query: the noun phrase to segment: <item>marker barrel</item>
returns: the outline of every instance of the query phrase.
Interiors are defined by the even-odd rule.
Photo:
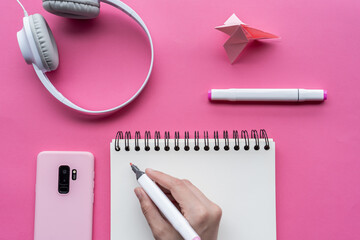
[[[208,96],[209,100],[216,101],[216,100],[223,101],[277,101],[292,102],[315,101],[323,101],[327,99],[327,90],[319,90],[297,89],[211,89]]]

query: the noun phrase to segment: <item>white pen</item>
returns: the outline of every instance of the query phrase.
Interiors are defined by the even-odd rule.
[[[274,101],[293,102],[316,101],[323,101],[327,99],[327,90],[293,89],[211,89],[208,93],[208,98],[212,101]]]
[[[166,218],[170,223],[179,233],[185,240],[201,240],[199,236],[193,229],[189,223],[185,218],[163,192],[147,175],[136,166],[130,163],[132,169],[136,176],[138,182],[150,198]]]

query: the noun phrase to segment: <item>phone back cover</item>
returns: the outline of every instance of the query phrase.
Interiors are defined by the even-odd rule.
[[[35,222],[34,239],[37,240],[92,240],[93,206],[94,167],[94,158],[92,154],[87,152],[41,152],[38,156],[37,163],[36,186],[35,217]],[[60,165],[68,165],[71,173],[72,169],[77,169],[77,179],[73,181],[70,173],[70,189],[68,194],[60,194],[58,191],[58,173]]]

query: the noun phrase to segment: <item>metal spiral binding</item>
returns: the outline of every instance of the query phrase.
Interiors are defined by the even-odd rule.
[[[260,148],[259,143],[259,139],[258,132],[255,130],[251,130],[251,138],[254,138],[255,140],[255,144],[254,148],[255,150],[259,150]]]
[[[199,146],[199,131],[195,131],[194,134],[194,145],[195,143],[194,149],[195,151],[199,151],[200,147]]]
[[[219,140],[218,131],[214,131],[214,141],[215,143],[214,150],[217,151],[220,149],[219,146]]]
[[[184,144],[184,149],[185,151],[189,151],[190,150],[189,143],[189,132],[187,131],[185,131]]]
[[[124,147],[125,151],[130,151],[131,131],[126,131],[124,135],[122,131],[118,131],[115,138],[114,146],[116,151],[120,151],[121,149],[120,144],[121,140],[124,140]],[[266,132],[264,129],[260,129],[260,134],[259,136],[258,131],[254,130],[251,131],[251,139],[255,139],[255,144],[254,148],[256,151],[260,150],[260,139],[264,139],[265,143],[264,150],[270,150],[270,142]],[[236,130],[233,131],[234,146],[234,150],[240,150],[240,137],[244,140],[245,144],[244,146],[244,150],[250,150],[250,140],[248,132],[245,130],[241,130],[241,135],[239,138],[239,132]],[[144,144],[145,144],[144,151],[150,151],[151,149],[149,142],[152,140],[150,131],[145,131]],[[223,133],[224,146],[224,150],[226,151],[230,150],[230,141],[228,131],[224,130]],[[160,151],[160,140],[161,138],[160,131],[155,131],[154,142],[154,147],[155,151]],[[194,131],[194,150],[199,152],[200,148],[200,136],[199,131]],[[140,141],[141,137],[140,131],[135,131],[135,151],[141,151]],[[170,132],[165,130],[164,145],[165,145],[164,150],[166,151],[170,151]],[[174,150],[179,152],[180,148],[180,133],[176,130],[174,140]],[[185,130],[184,143],[184,150],[189,152],[190,148],[190,139],[189,132]],[[214,150],[219,152],[220,148],[220,141],[218,131],[214,131]],[[204,150],[209,152],[210,148],[210,142],[208,134],[208,131],[204,131]]]
[[[135,151],[140,151],[139,140],[140,138],[141,140],[141,136],[140,131],[136,131],[135,134]]]
[[[270,145],[268,137],[266,132],[265,129],[260,129],[260,138],[264,138],[265,140],[265,144],[264,148],[265,150],[269,150],[270,149]]]
[[[167,151],[171,150],[170,149],[169,145],[170,137],[170,133],[169,131],[165,131],[165,136],[164,140],[165,144],[164,150]]]
[[[208,131],[204,131],[204,150],[207,151],[210,149],[209,144],[209,142]]]
[[[175,151],[179,151],[180,150],[179,143],[180,135],[179,131],[176,131],[175,134],[175,138],[174,139],[175,145],[174,149]]]
[[[151,135],[150,131],[146,131],[145,134],[145,151],[149,151],[150,150],[149,141],[151,139]]]
[[[223,138],[225,143],[224,150],[227,151],[230,149],[229,144],[229,142],[228,131],[224,130],[226,131],[223,131]]]
[[[126,131],[125,134],[125,151],[130,151],[130,147],[129,144],[131,137],[131,133],[130,131]]]
[[[123,139],[123,133],[122,131],[118,131],[115,138],[115,149],[116,151],[120,151],[120,145],[119,143],[120,139]]]
[[[154,141],[155,147],[155,151],[159,151],[160,149],[159,143],[160,139],[161,138],[160,133],[159,131],[155,131]]]
[[[237,130],[234,130],[233,133],[233,138],[235,143],[234,150],[238,151],[240,148],[239,135]]]
[[[241,133],[241,138],[244,139],[245,143],[244,150],[246,150],[246,151],[250,149],[249,138],[248,132],[246,130],[242,130]]]

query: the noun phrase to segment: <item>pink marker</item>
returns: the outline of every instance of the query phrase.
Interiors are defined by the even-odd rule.
[[[316,101],[323,101],[327,99],[327,90],[291,89],[211,89],[208,93],[209,100],[214,101],[218,100],[221,101],[274,101],[293,102]]]
[[[147,175],[136,166],[130,163],[132,169],[136,176],[138,182],[150,198],[166,218],[170,223],[179,233],[185,240],[201,240],[199,236],[193,229],[189,223],[168,198],[163,192]]]

